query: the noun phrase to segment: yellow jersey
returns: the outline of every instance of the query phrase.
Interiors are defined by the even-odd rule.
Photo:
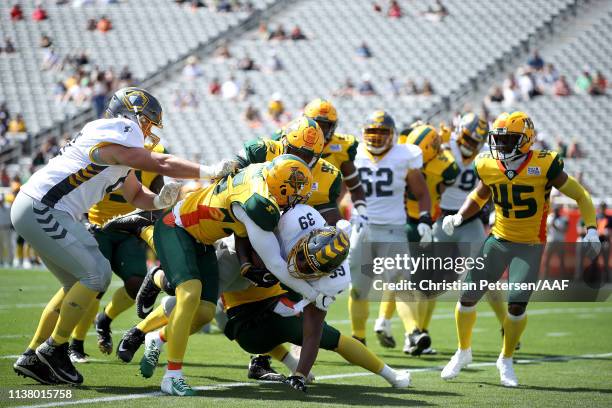
[[[122,189],[121,188],[106,194],[101,200],[90,208],[88,212],[88,218],[90,223],[96,225],[101,226],[109,220],[117,216],[126,214],[137,209],[124,198]],[[138,180],[146,187],[153,190],[157,194],[163,185],[163,176],[149,172],[144,172],[140,170],[133,170]],[[152,151],[160,153],[167,153],[166,149],[159,143]]]
[[[340,195],[342,180],[342,176],[339,169],[323,159],[319,159],[311,171],[314,180],[312,186],[311,195],[306,204],[311,206],[318,210],[329,208],[333,208],[337,206],[336,202]],[[261,163],[269,161],[282,154],[283,150],[283,146],[281,140],[263,139],[258,139],[245,143],[244,149],[248,163]]]
[[[271,287],[267,288],[251,286],[243,290],[237,291],[231,291],[222,293],[221,297],[225,310],[244,304],[252,303],[287,293],[287,291],[282,288],[278,283]]]
[[[340,170],[342,164],[346,162],[353,162],[357,152],[358,142],[354,135],[346,134],[339,134],[335,133],[330,140],[330,141],[325,144],[322,157],[324,159]]]
[[[177,225],[182,227],[192,236],[201,243],[211,245],[218,240],[233,234],[243,238],[247,236],[246,227],[234,217],[231,207],[235,202],[240,205],[248,215],[258,226],[266,231],[273,231],[277,225],[280,218],[280,208],[272,196],[262,175],[263,164],[253,164],[243,169],[235,175],[229,175],[209,186],[188,194],[183,200],[176,204],[172,211],[163,218],[163,222],[169,225]]]
[[[482,153],[477,156],[474,163],[475,171],[479,179],[491,189],[495,210],[495,223],[491,232],[495,237],[517,243],[541,243],[546,242],[546,221],[549,209],[549,200],[552,187],[549,182],[556,178],[563,170],[563,159],[555,152],[544,150],[531,150],[522,164],[515,170],[506,169],[501,161],[494,159],[490,153]]]
[[[435,157],[427,163],[425,165],[422,170],[429,192],[431,203],[430,214],[434,222],[440,216],[441,212],[440,205],[442,194],[442,186],[450,186],[454,183],[460,172],[460,170],[452,154],[449,150],[444,149]],[[406,198],[406,209],[409,218],[418,219],[420,213],[419,204],[414,195],[407,189]]]

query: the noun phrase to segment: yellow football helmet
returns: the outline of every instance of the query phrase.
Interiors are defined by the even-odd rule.
[[[477,154],[485,143],[485,138],[489,131],[489,127],[486,119],[472,112],[469,112],[461,117],[460,122],[455,131],[458,147],[463,157],[468,158]]]
[[[378,110],[371,114],[362,129],[362,134],[366,149],[371,153],[375,155],[379,155],[384,153],[390,149],[395,141],[396,129],[394,120],[386,111]]]
[[[304,115],[307,117],[316,121],[322,129],[326,143],[329,142],[334,134],[337,124],[338,117],[336,109],[330,101],[321,98],[317,98],[306,105],[304,109]]]
[[[333,273],[344,261],[348,256],[350,244],[348,235],[340,229],[331,226],[327,226],[322,228],[312,230],[309,234],[303,237],[293,246],[288,255],[288,270],[290,274],[296,278],[306,280],[315,280]]]
[[[430,125],[421,125],[414,128],[406,138],[406,143],[417,145],[423,151],[423,164],[427,163],[438,155],[440,151],[441,139],[436,129]]]
[[[324,138],[323,133],[316,121],[305,116],[301,116],[288,124],[283,131],[281,141],[283,145],[283,152],[286,154],[291,154],[299,157],[307,163],[310,168],[314,167],[318,160],[321,156],[324,148]]]
[[[263,176],[266,181],[269,190],[279,206],[284,209],[295,205],[307,201],[311,193],[313,179],[310,170],[304,161],[298,157],[290,154],[283,154],[275,158],[265,166],[262,172]]]
[[[489,145],[491,153],[495,159],[502,160],[508,160],[513,159],[528,153],[535,141],[535,130],[533,122],[526,113],[519,111],[515,111],[510,113],[505,112],[499,115],[493,124],[492,129],[489,133]]]

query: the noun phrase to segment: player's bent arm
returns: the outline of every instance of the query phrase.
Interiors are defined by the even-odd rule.
[[[331,207],[316,208],[324,219],[328,225],[336,225],[337,222],[342,219],[341,215],[336,205],[332,206],[334,207],[329,206]]]
[[[559,175],[550,181],[551,185],[558,189],[563,194],[575,200],[580,210],[581,215],[587,229],[592,228],[596,228],[596,212],[590,195],[586,189],[577,181],[566,173],[563,170]]]
[[[409,170],[407,176],[406,180],[411,192],[412,192],[417,199],[419,206],[419,211],[429,213],[431,206],[431,200],[425,180],[423,175],[420,169],[413,168]]]
[[[232,204],[232,210],[237,219],[245,225],[250,242],[253,248],[257,253],[269,271],[282,283],[303,296],[307,300],[312,301],[316,299],[319,294],[314,288],[305,281],[297,279],[290,275],[287,269],[287,262],[280,256],[281,251],[276,237],[273,232],[266,231],[261,228],[251,219],[240,205],[236,204]]]
[[[104,146],[98,147],[91,152],[91,156],[94,161],[99,164],[128,166],[133,168],[151,172],[174,178],[185,179],[196,179],[203,178],[204,174],[201,165],[172,155],[154,152],[148,150],[144,148],[130,148],[116,144],[111,144]]]
[[[478,184],[474,190],[469,194],[462,206],[458,212],[458,216],[460,214],[463,220],[470,218],[478,213],[484,206],[489,200],[491,195],[491,191],[489,187],[480,180]]]
[[[308,304],[303,311],[303,332],[302,347],[295,375],[301,375],[306,378],[315,362],[318,354],[322,334],[323,324],[327,312],[319,309],[312,304]]]
[[[252,248],[248,237],[239,237],[234,234],[234,238],[236,254],[239,260],[240,265],[250,262],[250,256]]]
[[[124,197],[129,203],[138,208],[149,210],[156,209],[154,202],[156,195],[147,188],[141,184],[135,175],[134,171],[130,171],[129,175],[124,182],[122,188]]]
[[[340,168],[343,178],[345,184],[349,191],[351,195],[351,199],[353,203],[358,202],[365,202],[365,192],[361,184],[359,174],[353,162],[347,161],[342,163]]]

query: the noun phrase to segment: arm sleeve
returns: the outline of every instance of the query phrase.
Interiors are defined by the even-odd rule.
[[[563,185],[558,188],[560,192],[575,200],[580,210],[581,215],[587,228],[596,228],[596,216],[595,209],[592,202],[591,197],[587,190],[570,175],[567,180]]]
[[[317,297],[318,293],[312,286],[305,281],[297,279],[290,275],[288,271],[286,262],[280,255],[281,251],[277,239],[273,232],[266,231],[262,229],[248,217],[247,213],[237,204],[233,204],[232,209],[237,219],[245,225],[250,242],[254,249],[265,264],[267,269],[274,274],[279,281],[293,290],[299,293],[306,299],[313,300]]]

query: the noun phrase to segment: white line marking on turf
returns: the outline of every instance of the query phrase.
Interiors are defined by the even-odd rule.
[[[572,333],[566,332],[550,332],[545,334],[547,335],[545,336],[552,337],[562,337],[570,335]]]
[[[109,397],[92,398],[80,400],[51,402],[46,404],[18,406],[14,408],[41,408],[82,404],[109,402],[130,400],[162,396],[162,392],[150,392],[148,393],[120,395]],[[605,357],[612,357],[612,352],[600,354],[588,354],[576,356],[562,356],[546,357],[538,359],[519,359],[514,362],[518,364],[528,364],[551,361],[567,361],[585,359],[595,359]],[[229,383],[221,383],[208,386],[203,386],[193,387],[194,389],[203,391],[246,386],[258,386],[262,382],[233,382]],[[374,375],[374,373],[368,372],[358,372],[354,373],[349,373],[329,375],[317,376],[317,380],[328,380],[366,376]],[[441,366],[403,370],[412,373],[422,372],[441,371],[443,367]],[[495,362],[470,363],[469,367],[485,367],[496,366]]]

